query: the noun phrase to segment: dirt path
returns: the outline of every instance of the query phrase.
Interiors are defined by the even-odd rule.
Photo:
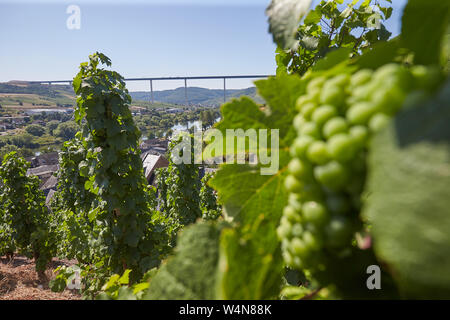
[[[0,257],[0,300],[78,300],[82,297],[74,291],[65,290],[63,293],[55,293],[50,290],[48,286],[49,280],[54,278],[53,270],[62,265],[69,265],[69,261],[53,259],[45,273],[48,280],[40,281],[35,270],[35,265],[33,261],[21,256],[16,256],[11,262],[5,257]]]

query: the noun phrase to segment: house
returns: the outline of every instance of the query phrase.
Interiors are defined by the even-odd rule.
[[[59,161],[59,159],[58,152],[51,152],[49,153],[45,153],[38,156],[25,158],[27,161],[31,163],[31,167],[34,168],[46,165],[57,165]]]
[[[57,184],[58,184],[58,180],[56,176],[52,175],[41,185],[40,189],[44,192],[44,194],[47,196],[50,192],[52,190],[56,190]]]
[[[169,113],[180,113],[184,112],[184,110],[177,108],[170,108],[172,109],[167,109],[166,112]]]
[[[47,180],[51,176],[58,170],[59,166],[59,165],[55,164],[57,165],[44,165],[37,167],[31,168],[27,170],[27,175],[33,175],[39,177],[42,182],[43,185]]]
[[[167,167],[169,166],[169,162],[166,158],[161,155],[155,155],[150,153],[146,153],[143,158],[143,162],[144,172],[146,179],[151,185],[154,181],[155,175],[155,170],[159,168]]]
[[[162,155],[165,154],[168,148],[168,140],[164,139],[149,139],[144,141],[140,144],[140,148],[142,151],[151,152],[154,154],[158,154]]]

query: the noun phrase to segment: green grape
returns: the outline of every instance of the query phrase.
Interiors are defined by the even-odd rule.
[[[327,121],[323,127],[322,132],[324,137],[328,139],[329,138],[334,135],[338,133],[346,133],[348,129],[348,126],[347,122],[344,118],[340,117],[334,117]]]
[[[303,116],[302,114],[297,114],[297,115],[294,119],[294,128],[298,131],[300,131],[304,123],[308,122],[307,121]]]
[[[373,115],[369,122],[369,127],[372,131],[377,132],[379,131],[386,126],[389,122],[391,118],[385,114],[381,113],[376,113],[378,114]]]
[[[297,256],[293,258],[293,260],[292,265],[296,268],[300,269],[303,268],[304,264],[303,265],[303,261],[304,260],[300,259],[301,258]]]
[[[359,87],[369,82],[371,79],[373,75],[373,71],[368,69],[364,69],[355,73],[351,78],[350,83],[350,87],[355,88]]]
[[[348,178],[348,170],[341,164],[335,161],[332,161],[322,166],[314,167],[314,175],[317,180],[323,185],[328,188],[335,190],[341,188],[346,182]]]
[[[323,204],[313,201],[309,201],[303,204],[302,211],[304,220],[315,225],[321,225],[327,222],[328,218],[329,218],[327,210]]]
[[[348,245],[351,239],[353,230],[352,229],[352,225],[349,219],[345,217],[339,216],[333,216],[330,221],[325,228],[325,232],[327,240],[327,244],[329,247],[338,248]]]
[[[349,122],[353,124],[364,124],[364,125],[368,122],[370,118],[377,110],[378,109],[376,104],[368,102],[361,102],[351,106],[348,110],[346,115]]]
[[[297,138],[296,138],[291,148],[291,155],[294,157],[302,158],[306,157],[306,153],[310,145],[314,142],[314,138],[313,138],[309,136],[301,136]]]
[[[347,134],[340,133],[333,136],[328,140],[327,144],[327,148],[328,152],[332,158],[338,161],[344,162],[350,160],[354,155],[356,151],[356,147],[354,143],[352,138]]]
[[[288,175],[285,180],[285,187],[288,192],[295,192],[293,193],[301,192],[303,184],[297,179],[293,176],[292,175]]]
[[[294,238],[291,240],[290,247],[290,251],[295,255],[298,257],[300,257],[300,259],[308,256],[310,250],[309,249],[305,242],[298,238]]]
[[[336,76],[325,82],[324,86],[323,87],[324,90],[336,86],[342,89],[347,86],[351,78],[352,77],[348,74],[340,74]]]
[[[326,163],[329,159],[329,155],[326,143],[322,141],[314,141],[309,147],[307,151],[307,158],[313,163],[318,164],[322,164]]]
[[[291,230],[289,230],[293,237],[302,237],[300,236],[304,233],[304,229],[302,225],[303,224],[297,223],[293,225]]]
[[[369,132],[366,126],[358,125],[350,128],[349,133],[353,140],[355,145],[359,148],[363,148],[366,144],[369,136]]]
[[[282,257],[283,255],[283,259],[288,266],[293,266],[294,262],[294,260],[292,256],[289,251],[285,250],[283,250]]]
[[[294,193],[290,193],[288,198],[288,202],[289,206],[293,208],[297,213],[301,212],[301,208],[302,204],[299,195]]]
[[[300,222],[301,218],[300,214],[301,206],[300,208],[296,208],[296,207],[290,204],[288,206],[284,207],[283,212],[283,217],[285,217],[291,222]]]
[[[288,168],[289,172],[297,178],[300,179],[306,179],[310,176],[312,171],[312,167],[307,163],[297,158],[295,158],[290,161]]]
[[[325,85],[324,88],[321,92],[320,99],[320,103],[322,104],[326,104],[333,105],[338,107],[342,106],[346,98],[342,90],[339,86],[330,86],[326,88],[325,89]]]
[[[308,96],[301,96],[297,99],[296,104],[296,106],[295,107],[297,111],[301,111],[304,105],[313,102]]]
[[[315,88],[315,89],[308,91],[307,95],[311,100],[311,101],[315,103],[319,103],[320,100],[321,90],[320,88]]]
[[[324,77],[319,77],[312,79],[308,84],[306,89],[308,93],[310,92],[314,92],[322,89],[324,82],[325,84],[326,78]]]
[[[387,64],[379,68],[374,74],[372,82],[379,84],[380,88],[384,87],[391,88],[396,88],[400,90],[404,90],[409,91],[413,87],[414,81],[413,77],[409,70],[398,64],[393,63]]]
[[[298,135],[291,148],[292,159],[288,166],[289,173],[285,182],[289,197],[277,232],[282,242],[283,257],[288,265],[313,272],[321,269],[327,263],[329,254],[341,258],[344,251],[351,251],[352,237],[360,223],[359,213],[364,195],[367,169],[366,161],[371,135],[385,126],[400,108],[426,98],[431,90],[437,86],[441,77],[440,70],[420,66],[412,67],[411,71],[398,64],[388,64],[375,71],[365,69],[352,74],[341,74],[330,79],[319,77],[311,80],[307,86],[307,94],[298,99],[299,113],[294,120],[294,126]],[[329,250],[320,250],[325,245]]]
[[[304,124],[300,131],[300,134],[303,135],[309,136],[318,139],[320,139],[320,132],[318,127],[316,123],[312,122],[308,122]]]
[[[317,125],[321,126],[327,121],[333,117],[336,116],[337,112],[336,108],[334,106],[330,105],[322,105],[313,112],[312,117],[312,121],[314,121]]]
[[[319,250],[322,246],[323,244],[320,238],[316,235],[315,235],[310,231],[304,231],[302,235],[303,242],[304,242],[306,246],[312,250]]]
[[[285,224],[280,224],[277,229],[277,234],[280,239],[290,238],[289,237],[291,236],[291,228],[289,228],[289,226]]]
[[[311,102],[311,103],[304,104],[301,110],[301,115],[306,119],[310,119],[311,117],[311,116],[316,109],[317,108],[317,104]]]
[[[387,87],[381,88],[373,98],[372,102],[374,107],[374,111],[380,111],[389,114],[393,114],[398,111],[403,104],[406,97],[406,93],[399,88],[394,86],[395,87]]]

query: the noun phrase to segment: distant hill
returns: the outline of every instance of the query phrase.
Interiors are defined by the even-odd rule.
[[[66,85],[47,85],[18,81],[12,81],[5,83],[0,83],[0,104],[7,106],[23,105],[28,106],[32,105],[41,106],[54,106],[58,105],[63,106],[73,106],[75,103],[75,97],[72,86]]]
[[[187,92],[189,104],[197,105],[216,106],[223,104],[224,96],[223,90],[219,89],[211,89],[196,87],[188,87]],[[181,87],[173,90],[154,91],[154,100],[160,102],[174,104],[185,104],[185,87]],[[247,96],[262,104],[263,100],[257,95],[255,86],[244,89],[227,89],[226,93],[227,101],[228,101],[234,98],[238,98],[242,96]],[[137,91],[139,92],[129,92],[133,100],[148,101],[152,100],[150,92]]]
[[[11,81],[6,83],[0,83],[0,93],[7,94],[5,93],[16,94],[35,94],[45,96],[50,98],[54,98],[63,97],[68,95],[74,97],[74,94],[72,86],[66,85],[46,85],[26,82],[20,81]]]
[[[20,103],[40,105],[75,105],[75,96],[72,86],[68,85],[57,85],[39,84],[20,81],[11,81],[6,83],[0,83],[0,104],[11,105],[16,105]],[[223,90],[219,89],[211,89],[196,87],[188,87],[188,101],[190,105],[218,106],[223,103]],[[155,103],[174,105],[185,105],[185,88],[181,87],[173,90],[154,91],[154,97]],[[244,89],[227,89],[227,101],[244,96],[247,96],[262,104],[263,100],[257,95],[255,86]],[[129,92],[135,104],[141,101],[149,102],[151,98],[150,92],[144,91]]]

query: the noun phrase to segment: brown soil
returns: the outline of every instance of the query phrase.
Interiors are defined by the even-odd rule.
[[[75,291],[66,290],[60,293],[55,293],[50,290],[48,286],[49,281],[55,277],[53,270],[62,265],[70,265],[75,262],[72,261],[53,259],[45,273],[45,279],[40,279],[35,269],[34,261],[25,257],[19,256],[15,256],[13,260],[11,261],[5,257],[0,257],[0,300],[78,300],[82,297]]]

